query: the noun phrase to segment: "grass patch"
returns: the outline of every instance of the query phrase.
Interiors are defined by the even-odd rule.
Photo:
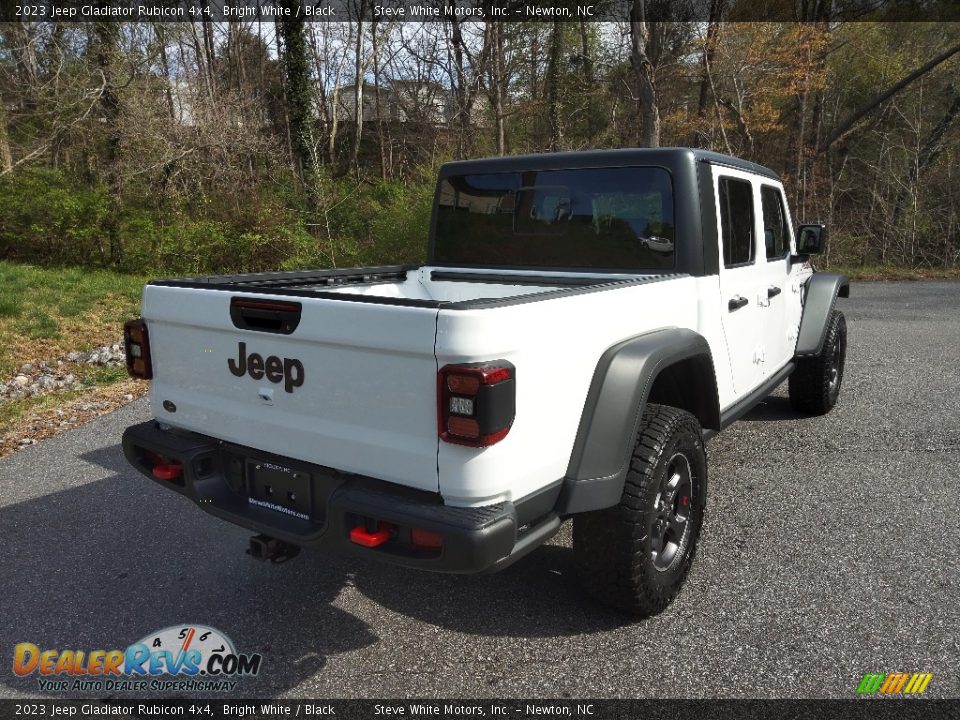
[[[90,270],[78,268],[41,268],[29,265],[0,261],[0,380],[10,377],[22,363],[48,360],[72,350],[84,350],[120,339],[123,321],[138,314],[142,288],[148,278],[102,270]]]
[[[83,384],[87,386],[111,384],[129,378],[125,364],[120,366],[91,366],[90,371],[82,371],[78,370],[78,377],[81,377]]]
[[[43,395],[29,397],[0,403],[0,432],[4,432],[16,423],[31,414],[54,408],[66,402],[79,397],[84,393],[84,389],[74,389],[54,392]]]
[[[18,298],[0,296],[0,318],[17,317],[21,311],[21,306]],[[2,288],[0,288],[0,293],[2,293]]]

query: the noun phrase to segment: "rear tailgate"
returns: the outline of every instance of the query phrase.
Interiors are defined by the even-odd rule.
[[[437,467],[436,362],[434,354],[437,313],[436,309],[310,297],[296,298],[236,292],[150,285],[144,290],[143,313],[149,328],[153,373],[151,401],[155,417],[171,425],[276,454],[435,492],[438,488]],[[232,297],[259,303],[300,303],[299,323],[291,334],[238,328],[230,317]]]

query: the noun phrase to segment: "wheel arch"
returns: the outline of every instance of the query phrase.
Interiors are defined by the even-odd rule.
[[[849,280],[846,275],[840,274],[816,272],[805,283],[804,305],[795,352],[796,358],[815,356],[820,354],[837,297],[849,298]]]
[[[691,412],[705,429],[720,430],[720,415],[715,370],[709,346],[704,337],[690,329],[668,328],[627,339],[607,349],[598,361],[586,398],[557,509],[560,514],[571,514],[610,507],[619,503],[644,407],[649,402],[670,405]]]

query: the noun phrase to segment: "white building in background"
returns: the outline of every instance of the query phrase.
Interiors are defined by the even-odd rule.
[[[429,80],[393,80],[379,86],[379,119],[377,112],[377,85],[364,82],[362,89],[362,118],[365,123],[377,121],[442,126],[454,121],[456,110],[456,102],[453,92],[439,83]],[[336,115],[339,121],[356,122],[356,90],[353,84],[342,86],[337,90]],[[482,125],[482,114],[485,98],[478,96],[474,104],[473,125]]]
[[[185,127],[194,127],[195,123],[194,116],[194,107],[195,103],[193,95],[194,93],[193,86],[184,79],[179,77],[174,79],[170,82],[170,100],[172,104],[173,119],[176,124]]]

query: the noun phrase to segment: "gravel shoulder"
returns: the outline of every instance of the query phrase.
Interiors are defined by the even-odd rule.
[[[70,351],[50,360],[22,363],[12,377],[0,384],[0,457],[81,425],[140,397],[148,391],[148,383],[127,379],[124,350],[121,341],[98,346],[86,351]]]

